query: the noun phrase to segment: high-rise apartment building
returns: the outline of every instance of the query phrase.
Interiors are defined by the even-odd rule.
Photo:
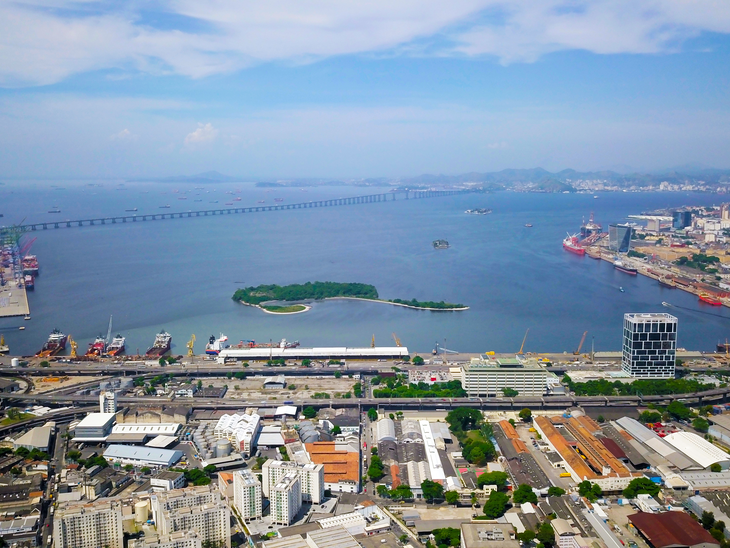
[[[108,499],[100,499],[91,504],[87,501],[64,504],[60,504],[55,513],[53,536],[56,548],[97,548],[101,547],[118,548],[123,548],[122,505],[120,501]]]
[[[243,470],[237,470],[233,472],[233,480],[234,506],[242,519],[246,520],[262,518],[262,485],[250,470]]]
[[[299,511],[302,503],[301,482],[299,475],[296,470],[291,470],[281,477],[277,483],[272,488],[269,495],[270,511],[270,516],[272,523],[287,526],[291,524]]]
[[[159,535],[168,536],[176,532],[193,530],[197,532],[202,542],[218,543],[222,547],[231,548],[230,535],[230,508],[222,500],[218,489],[211,485],[174,490],[153,494],[150,498],[153,517]]]
[[[262,486],[264,495],[269,497],[272,488],[283,476],[292,471],[295,471],[300,476],[302,497],[303,501],[310,501],[316,504],[320,504],[324,497],[324,465],[311,463],[307,464],[300,464],[290,461],[283,461],[267,460],[262,467]]]
[[[632,377],[651,378],[674,378],[675,374],[677,327],[678,319],[670,314],[662,313],[629,313],[624,315],[622,355],[622,370]]]
[[[117,409],[117,405],[116,394],[112,391],[102,391],[99,396],[100,402],[100,413],[116,413]]]

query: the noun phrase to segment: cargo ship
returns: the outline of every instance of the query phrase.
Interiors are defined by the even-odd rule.
[[[65,350],[68,336],[64,334],[58,329],[54,329],[47,341],[36,355],[38,357],[48,357],[53,356]]]
[[[618,260],[613,262],[615,269],[630,275],[634,275],[634,276],[638,274],[638,270],[632,267],[624,265],[622,261]]]
[[[700,293],[698,297],[700,301],[713,306],[722,306],[722,302],[716,297],[708,293]]]
[[[23,273],[25,274],[38,275],[39,267],[36,255],[27,255],[22,259]]]
[[[112,340],[107,349],[107,355],[112,356],[116,356],[121,354],[124,352],[125,348],[126,339],[118,333]]]
[[[676,286],[673,281],[672,278],[668,277],[659,277],[658,280],[660,286],[670,288],[675,288]]]
[[[25,288],[29,290],[33,290],[34,288],[34,276],[30,275],[31,274],[28,274],[24,275],[24,282]]]
[[[228,341],[228,337],[222,334],[221,333],[220,338],[216,339],[215,336],[211,335],[205,349],[205,353],[208,355],[218,355],[222,349],[229,348],[229,344],[224,344]]]
[[[100,335],[91,343],[89,345],[86,355],[90,357],[95,356],[101,356],[105,354],[106,346],[106,340]]]
[[[568,234],[566,238],[563,241],[563,247],[568,251],[575,254],[582,256],[585,254],[585,249],[579,245],[579,240],[577,235],[572,235]]]
[[[157,335],[153,344],[146,352],[146,356],[161,356],[168,352],[171,348],[171,337],[168,333],[163,330]]]

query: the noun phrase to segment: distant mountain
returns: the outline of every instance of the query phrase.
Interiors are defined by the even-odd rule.
[[[251,179],[247,179],[239,177],[233,177],[224,175],[216,171],[210,171],[190,176],[179,175],[160,178],[143,178],[129,179],[130,182],[158,182],[181,183],[212,183],[235,182],[242,182]]]

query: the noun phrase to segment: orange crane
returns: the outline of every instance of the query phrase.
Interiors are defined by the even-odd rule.
[[[528,328],[524,336],[520,349],[517,354],[521,356],[524,352],[523,351],[526,340],[529,332],[529,328]]]
[[[573,353],[575,355],[580,355],[580,352],[583,345],[585,341],[588,331],[585,331],[583,334],[579,344],[577,348]]]
[[[371,342],[371,348],[375,348],[375,338],[374,334],[373,334]]]
[[[399,338],[397,337],[395,333],[392,333],[392,336],[395,342],[397,347],[401,347],[401,342]]]

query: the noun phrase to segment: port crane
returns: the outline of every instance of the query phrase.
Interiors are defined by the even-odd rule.
[[[76,359],[77,357],[77,353],[78,343],[73,339],[71,335],[69,335],[68,338],[68,344],[69,344],[71,348],[71,352],[70,357],[72,359]]]
[[[24,244],[22,248],[19,250],[19,254],[21,258],[25,257],[26,254],[30,249],[34,243],[37,239],[36,237],[32,238],[28,243]]]
[[[577,348],[573,353],[575,355],[580,355],[580,352],[583,345],[585,341],[588,331],[585,331],[583,334],[579,344]]]
[[[522,355],[525,353],[523,352],[526,340],[529,333],[530,328],[528,328],[525,334],[520,348],[517,354],[518,355]]]
[[[402,347],[401,342],[400,340],[395,333],[392,333],[392,336],[394,340],[397,347]]]
[[[106,349],[109,345],[111,341],[112,323],[112,317],[110,314],[110,318],[107,335],[105,341],[105,346],[104,350],[106,351]]]
[[[375,338],[374,334],[373,334],[371,342],[371,348],[375,348]]]
[[[186,345],[188,350],[188,357],[194,357],[194,346],[196,339],[196,338],[195,334],[192,334],[191,338],[187,343]]]

